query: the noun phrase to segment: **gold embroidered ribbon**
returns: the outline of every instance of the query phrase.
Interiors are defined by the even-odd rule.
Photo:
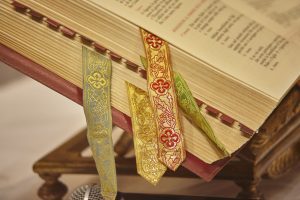
[[[133,132],[134,146],[136,158],[137,172],[148,181],[154,185],[156,185],[165,172],[167,168],[158,160],[157,156],[158,152],[157,139],[157,132],[154,115],[149,98],[147,92],[144,91],[129,83],[127,83],[127,87],[130,109],[132,122]]]
[[[148,92],[151,104],[154,109],[155,116],[158,132],[158,156],[159,160],[172,170],[176,170],[186,157],[184,146],[184,141],[179,118],[179,112],[177,106],[177,100],[173,81],[173,77],[168,44],[156,36],[142,29],[141,28],[141,33],[143,40],[147,61],[148,68],[147,73],[147,82]]]
[[[186,117],[195,125],[202,130],[209,139],[226,155],[229,156],[230,154],[226,149],[224,145],[215,135],[213,130],[205,118],[202,114],[199,107],[196,102],[186,82],[180,74],[180,73],[174,71],[174,80],[177,97],[177,100],[180,107],[183,111]],[[148,70],[147,64],[147,60],[143,57],[140,57],[141,59],[142,64],[145,69]]]
[[[105,200],[114,200],[117,193],[117,184],[115,164],[112,137],[112,122],[110,98],[111,82],[111,61],[105,57],[84,47],[82,48],[83,73],[83,103],[87,124],[87,137],[92,150],[93,155],[100,178],[101,189],[101,193]]]

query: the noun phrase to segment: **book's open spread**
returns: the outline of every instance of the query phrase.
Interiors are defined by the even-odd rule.
[[[270,0],[266,1],[256,0],[232,0],[228,1],[223,1],[233,8],[241,11],[248,17],[258,22],[274,32],[283,36],[290,41],[296,43],[299,47],[300,43],[300,2],[297,0],[289,0],[288,2],[285,0]]]
[[[250,87],[252,87],[277,101],[283,97],[287,90],[298,78],[300,70],[300,60],[298,56],[300,50],[297,45],[290,42],[254,20],[247,17],[241,13],[219,0],[172,0],[168,1],[158,0],[128,0],[124,1],[116,0],[89,0],[107,10],[141,27],[150,31],[193,56],[206,62],[216,70],[220,71],[245,84]]]
[[[143,45],[139,31],[140,26],[158,35],[169,42],[173,69],[181,74],[188,84],[194,97],[217,109],[230,117],[254,130],[259,128],[299,76],[299,68],[297,54],[298,47],[294,44],[256,22],[246,17],[220,0],[208,1],[172,0],[168,1],[154,0],[128,0],[124,1],[90,0],[54,0],[50,1],[44,0],[17,0],[21,3],[66,27],[86,37],[116,53],[135,64],[140,65],[140,56],[145,56]],[[144,13],[140,13],[143,6],[148,5]],[[139,5],[138,10],[132,9]],[[188,16],[186,20],[178,21]]]

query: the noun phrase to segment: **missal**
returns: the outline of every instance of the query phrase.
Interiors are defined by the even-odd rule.
[[[0,43],[15,51],[77,87],[82,88],[82,50],[83,46],[94,52],[97,52],[112,60],[111,95],[112,107],[130,119],[131,115],[127,91],[128,85],[140,89],[140,94],[147,90],[147,81],[145,75],[145,66],[142,61],[146,56],[141,31],[143,29],[163,39],[168,45],[173,70],[181,75],[196,102],[200,112],[211,126],[218,141],[222,142],[226,155],[220,151],[188,117],[180,115],[187,154],[186,164],[191,166],[192,161],[197,159],[206,164],[212,165],[221,161],[226,164],[226,157],[239,150],[257,132],[268,117],[298,80],[300,73],[300,37],[300,5],[296,0],[288,4],[283,0],[270,0],[266,1],[252,0],[145,0],[38,0],[2,0],[0,4]],[[148,40],[153,45],[160,45],[160,41],[155,36]],[[118,124],[125,129],[126,119]],[[208,173],[213,174],[222,167],[218,167]],[[204,173],[198,168],[196,174]]]

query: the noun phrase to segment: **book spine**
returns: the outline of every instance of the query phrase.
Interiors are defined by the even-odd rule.
[[[14,10],[20,13],[24,14],[29,15],[31,19],[48,27],[52,30],[55,31],[61,32],[62,35],[69,39],[75,40],[75,38],[79,38],[78,42],[80,42],[84,45],[88,46],[92,48],[96,51],[104,55],[106,55],[112,60],[119,63],[124,65],[128,69],[134,72],[146,80],[146,72],[143,68],[136,64],[124,58],[116,53],[111,51],[107,48],[87,37],[78,33],[71,29],[61,24],[56,21],[45,16],[31,9],[25,5],[20,3],[17,1],[13,1],[12,3]],[[251,137],[255,132],[255,131],[222,112],[215,108],[196,98],[197,103],[201,110],[205,110],[206,113],[211,116],[218,120],[222,123],[230,127],[239,129],[243,135],[247,137]]]

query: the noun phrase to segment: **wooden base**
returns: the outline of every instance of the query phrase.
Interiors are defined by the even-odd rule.
[[[38,175],[46,182],[39,188],[38,193],[39,197],[46,200],[62,200],[63,196],[67,193],[67,187],[61,182],[57,179],[62,175],[54,173],[42,174],[42,173]]]

